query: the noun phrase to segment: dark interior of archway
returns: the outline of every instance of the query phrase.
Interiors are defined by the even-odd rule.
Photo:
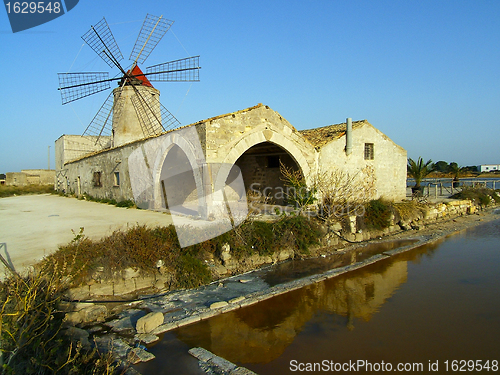
[[[169,151],[162,167],[160,178],[162,197],[162,202],[166,208],[191,215],[197,213],[198,205],[198,198],[195,180],[192,168],[186,155],[182,149],[175,144]]]
[[[286,150],[270,142],[264,142],[253,146],[240,156],[234,164],[240,168],[242,175],[246,191],[257,190],[268,197],[268,203],[271,204],[283,205],[287,203],[283,193],[285,187],[280,170],[280,163],[289,169],[300,170],[299,166]]]

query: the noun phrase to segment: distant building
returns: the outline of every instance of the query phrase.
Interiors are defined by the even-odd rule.
[[[20,172],[7,172],[6,177],[5,184],[8,185],[22,186],[31,185],[45,185],[54,184],[55,178],[55,170],[35,169],[28,170],[23,170]]]
[[[6,179],[6,175],[4,174],[0,174],[0,185],[5,185]]]
[[[500,164],[484,164],[478,166],[479,172],[485,172],[500,171]]]

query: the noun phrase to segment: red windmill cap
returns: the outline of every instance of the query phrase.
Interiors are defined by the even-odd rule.
[[[142,82],[142,85],[154,88],[153,86],[141,70],[136,64],[132,70],[131,72],[129,69],[128,74],[130,74]]]

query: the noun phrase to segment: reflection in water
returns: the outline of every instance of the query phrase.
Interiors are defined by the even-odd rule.
[[[262,375],[290,373],[290,361],[295,360],[300,363],[330,361],[341,363],[359,360],[391,363],[418,362],[428,366],[429,361],[440,361],[439,373],[444,373],[444,361],[457,359],[488,360],[498,359],[500,351],[500,302],[498,298],[500,257],[500,220],[472,229],[449,238],[387,259],[358,270],[225,314],[173,331],[181,343],[188,347],[201,346],[231,361],[244,366]],[[160,359],[165,353],[153,346],[150,350]],[[142,373],[149,373],[146,363]]]
[[[368,321],[379,308],[407,278],[407,261],[397,262],[387,262],[383,265],[376,264],[362,270],[308,286],[298,290],[270,299],[249,307],[215,317],[197,324],[179,328],[176,332],[179,339],[191,346],[199,345],[202,337],[204,347],[223,357],[239,363],[266,363],[278,358],[293,341],[303,327],[319,310],[348,318],[339,320],[350,329],[354,329],[354,317]]]
[[[325,258],[316,258],[301,260],[293,260],[282,263],[275,266],[269,271],[267,271],[264,280],[271,286],[279,284],[308,276],[322,273],[331,269],[336,268],[363,261],[375,255],[391,250],[414,244],[419,240],[405,239],[407,240],[384,241],[384,242],[368,244],[350,252],[346,253],[335,253]]]

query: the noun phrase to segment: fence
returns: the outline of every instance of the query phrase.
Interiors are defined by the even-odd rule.
[[[494,179],[481,180],[471,179],[462,179],[456,183],[451,179],[426,179],[421,182],[421,186],[423,187],[423,194],[425,197],[436,198],[446,196],[450,196],[461,191],[465,187],[471,187],[475,188],[482,187],[489,188],[494,190],[498,187],[500,187],[500,179]],[[414,182],[410,178],[407,182],[407,187],[413,186]]]

